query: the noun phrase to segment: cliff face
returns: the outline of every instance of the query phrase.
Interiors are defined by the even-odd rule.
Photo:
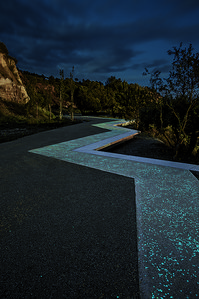
[[[28,95],[19,75],[18,71],[16,67],[15,59],[5,54],[0,52],[0,98],[4,99],[8,101],[12,101],[20,103],[25,103],[29,101],[29,99]]]

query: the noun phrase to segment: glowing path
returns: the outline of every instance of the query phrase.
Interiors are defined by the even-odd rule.
[[[127,129],[122,127],[115,127],[116,124],[125,122],[121,120],[107,123],[99,124],[95,126],[111,130],[107,132],[48,146],[32,150],[30,152],[93,168],[112,173],[129,177],[134,178],[136,191],[136,208],[138,235],[138,251],[139,273],[140,288],[141,298],[197,298],[199,286],[199,182],[192,174],[189,170],[199,171],[199,166],[130,156],[96,151],[95,148],[102,148],[107,144],[111,144],[117,141],[130,136],[136,134],[136,131]]]

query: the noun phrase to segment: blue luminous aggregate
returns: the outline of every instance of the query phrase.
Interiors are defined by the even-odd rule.
[[[111,131],[31,150],[30,152],[93,168],[104,171],[133,178],[135,182],[138,247],[139,274],[141,298],[183,298],[195,298],[198,292],[199,276],[199,201],[199,182],[189,170],[199,171],[199,166],[145,158],[129,156],[107,152],[97,151],[96,149],[116,141],[136,134],[136,131],[116,126],[119,123],[125,123],[124,119],[94,125]]]

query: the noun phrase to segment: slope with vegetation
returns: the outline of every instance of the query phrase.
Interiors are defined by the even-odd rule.
[[[10,102],[4,99],[0,99],[0,124],[13,122],[30,124],[51,123],[62,123],[66,122],[66,118],[62,118],[64,114],[70,114],[72,123],[75,112],[85,115],[105,115],[113,117],[123,118],[127,120],[134,120],[134,127],[162,140],[170,147],[173,152],[174,160],[180,161],[185,159],[199,163],[199,99],[198,95],[199,81],[199,54],[194,52],[191,44],[188,48],[183,48],[181,44],[179,48],[174,48],[167,53],[173,57],[172,69],[167,79],[161,79],[159,70],[151,73],[146,69],[145,75],[150,74],[151,87],[143,87],[135,83],[129,83],[113,76],[109,77],[105,84],[97,81],[84,80],[80,81],[76,78],[74,80],[74,66],[69,78],[64,78],[64,70],[60,70],[60,77],[56,78],[52,76],[48,77],[20,70],[18,73],[27,92],[29,100],[25,103],[20,103],[13,99]],[[2,50],[8,55],[6,47]]]
[[[33,74],[27,72],[19,71],[16,66],[17,60],[9,55],[7,48],[1,41],[0,44],[0,141],[6,141],[25,135],[46,129],[66,125],[72,123],[68,120],[64,119],[61,121],[56,117],[57,107],[56,96],[57,90],[54,89],[57,88],[59,94],[59,78],[58,80],[58,84],[52,85],[51,78],[47,81],[44,76]],[[54,111],[51,111],[51,105],[55,104]]]
[[[7,101],[13,101],[17,102],[24,103],[28,102],[29,98],[27,93],[24,87],[16,67],[17,60],[9,55],[6,46],[2,43],[0,41],[0,94],[1,98],[6,100]]]
[[[155,136],[159,137],[171,147],[174,151],[174,158],[180,160],[188,159],[192,160],[194,159],[199,164],[199,53],[195,52],[191,44],[190,44],[188,48],[183,48],[181,43],[179,48],[175,47],[171,50],[168,51],[168,54],[173,56],[172,68],[168,77],[164,79],[160,77],[160,72],[158,71],[151,73],[151,84],[152,90],[161,95],[161,97],[156,106],[151,111],[155,117],[153,117],[153,122],[148,122],[148,126]],[[144,125],[146,125],[146,120],[149,115],[146,115],[146,119],[143,118]],[[145,73],[150,73],[147,69]]]

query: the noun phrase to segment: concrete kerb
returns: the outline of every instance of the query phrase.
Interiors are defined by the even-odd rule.
[[[166,296],[171,296],[168,298],[180,298],[182,294],[188,298],[192,298],[197,294],[198,284],[198,264],[195,260],[195,257],[198,252],[197,237],[199,230],[198,213],[199,183],[197,179],[191,174],[189,170],[199,171],[199,166],[190,164],[178,163],[153,159],[129,156],[103,152],[98,150],[112,144],[114,144],[127,138],[131,138],[139,132],[122,127],[115,126],[126,122],[122,120],[113,121],[111,118],[110,122],[93,125],[111,131],[94,135],[33,150],[31,152],[47,156],[112,173],[134,178],[136,191],[136,197],[138,237],[138,255],[139,269],[140,291],[142,298],[163,298]],[[189,198],[189,207],[187,210],[187,198]],[[187,229],[190,230],[187,236]],[[174,279],[177,275],[178,279]]]

